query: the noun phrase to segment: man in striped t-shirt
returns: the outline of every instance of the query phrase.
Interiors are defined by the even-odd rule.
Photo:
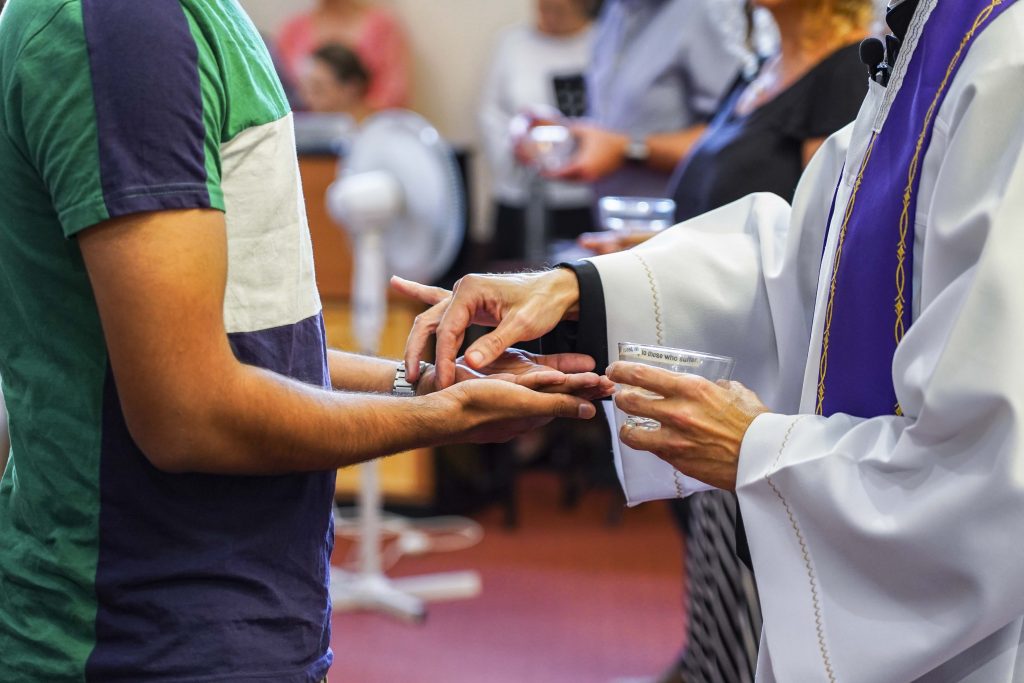
[[[512,364],[519,383],[478,380],[433,393],[432,370],[423,375],[416,398],[389,397],[396,363],[326,351],[289,109],[265,49],[247,17],[233,0],[10,0],[0,19],[0,369],[11,422],[12,456],[0,483],[0,678],[4,681],[318,681],[331,664],[327,583],[335,468],[417,445],[502,438],[555,416],[590,417],[594,408],[581,397],[530,391],[553,382],[577,392],[595,388],[596,376],[543,371],[527,363]],[[580,357],[556,358],[566,372],[590,369]]]

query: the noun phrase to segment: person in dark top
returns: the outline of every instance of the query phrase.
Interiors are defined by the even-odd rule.
[[[771,192],[792,201],[797,183],[810,156],[824,139],[853,120],[867,90],[866,70],[859,58],[858,42],[836,49],[791,85],[751,110],[751,89],[759,78],[740,77],[702,137],[672,175],[667,194],[676,201],[676,221],[683,221],[734,201],[754,192]]]

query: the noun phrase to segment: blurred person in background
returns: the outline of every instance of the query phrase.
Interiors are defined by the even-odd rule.
[[[675,166],[699,137],[741,71],[753,63],[745,43],[746,27],[742,0],[612,0],[604,6],[596,31],[593,56],[587,79],[590,118],[572,126],[578,141],[577,155],[553,177],[593,183],[595,195],[660,196]]]
[[[315,9],[292,19],[284,26],[277,40],[276,47],[287,75],[295,82],[299,82],[306,61],[319,47],[330,44],[342,44],[356,53],[370,75],[370,84],[366,97],[372,109],[407,107],[410,101],[410,75],[411,69],[407,37],[397,18],[388,10],[360,0],[320,0]]]
[[[374,111],[368,101],[368,94],[372,82],[368,71],[356,53],[343,45],[335,43],[320,46],[311,56],[304,67],[300,84],[301,98],[310,111],[320,113],[335,113],[349,115],[358,125]]]
[[[593,40],[590,0],[536,0],[534,21],[507,28],[500,37],[485,81],[479,114],[479,121],[484,148],[493,178],[494,228],[492,256],[499,259],[519,259],[525,256],[525,208],[527,201],[541,199],[529,196],[531,170],[520,163],[515,148],[516,142],[510,134],[510,124],[522,111],[541,105],[558,109],[562,116],[580,116],[585,105],[585,90],[580,86],[576,97],[570,92],[573,81],[582,84],[584,72],[591,57]],[[592,228],[591,193],[586,184],[550,180],[543,187],[548,214],[549,236],[571,239]]]

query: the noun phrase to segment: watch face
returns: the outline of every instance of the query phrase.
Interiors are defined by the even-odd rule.
[[[645,141],[641,140],[632,140],[627,148],[625,156],[628,160],[641,162],[646,161],[649,156],[649,148]]]

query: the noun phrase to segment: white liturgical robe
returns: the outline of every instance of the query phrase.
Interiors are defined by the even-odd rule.
[[[616,358],[618,341],[654,343],[733,356],[737,361],[734,378],[753,388],[775,412],[757,418],[745,436],[740,456],[737,492],[759,586],[764,622],[757,680],[789,683],[906,681],[992,683],[1024,681],[1021,617],[1024,613],[1024,1],[1004,11],[976,39],[949,88],[922,163],[914,245],[912,323],[897,348],[892,367],[894,388],[905,415],[868,418],[814,416],[824,312],[841,217],[871,134],[884,121],[923,22],[939,0],[922,0],[887,90],[874,83],[855,123],[828,140],[807,168],[792,207],[773,195],[754,195],[669,230],[635,250],[591,259],[601,277],[608,324],[609,359]],[[624,483],[630,501],[675,497],[682,484],[674,478],[633,472]],[[827,242],[825,229],[836,181],[843,174]],[[652,455],[621,452],[625,468]]]

